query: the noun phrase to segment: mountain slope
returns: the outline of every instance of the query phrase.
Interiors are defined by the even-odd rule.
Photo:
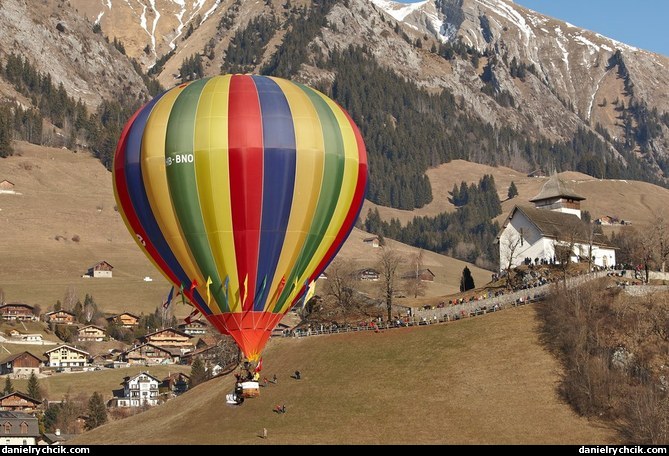
[[[189,75],[206,76],[221,73],[235,61],[243,72],[267,72],[316,86],[334,96],[358,121],[370,147],[371,200],[396,207],[421,207],[430,197],[413,195],[404,202],[388,195],[421,187],[424,170],[455,158],[510,167],[523,172],[555,164],[562,170],[572,169],[598,176],[642,179],[669,185],[665,175],[669,168],[669,96],[663,88],[669,84],[669,58],[644,51],[515,5],[511,0],[429,0],[410,5],[378,0],[281,1],[200,0],[193,2],[154,0],[92,2],[72,0],[74,11],[53,0],[31,10],[24,0],[7,0],[0,16],[11,33],[0,34],[0,53],[19,48],[42,71],[49,71],[48,59],[56,54],[59,65],[53,65],[53,81],[65,83],[68,94],[96,105],[100,99],[129,93],[142,100],[146,92],[127,59],[91,31],[96,23],[104,35],[121,43],[127,55],[155,73],[164,87],[171,87]],[[392,91],[403,79],[423,92],[397,93],[406,99],[383,119],[366,109],[387,109],[346,90],[343,71],[363,75],[370,67],[344,56],[350,46],[359,48],[365,57],[392,71],[396,79],[384,81],[383,92]],[[429,107],[428,94],[453,98],[453,111]],[[431,130],[430,144],[422,139],[427,133],[415,127],[421,115]],[[392,189],[382,189],[381,175],[389,171],[393,174]],[[415,155],[416,169],[407,170],[407,156]],[[382,75],[375,71],[369,75],[381,84]],[[10,90],[4,98],[17,98]],[[388,133],[385,142],[377,136]]]

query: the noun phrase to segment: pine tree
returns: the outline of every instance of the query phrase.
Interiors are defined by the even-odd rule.
[[[12,116],[11,111],[6,107],[0,107],[0,157],[5,157],[9,156],[13,154],[13,150],[11,145],[12,133],[12,124],[11,120]]]
[[[83,310],[83,306],[81,302],[78,299],[72,310],[72,313],[74,313],[75,317],[78,322],[82,322]]]
[[[190,379],[190,387],[193,387],[204,382],[208,379],[208,375],[204,364],[201,358],[197,357],[193,362],[191,370]]]
[[[28,380],[27,387],[27,395],[34,399],[42,401],[43,397],[42,390],[41,390],[38,379],[36,375],[33,370]]]
[[[3,392],[4,395],[10,394],[14,392],[14,388],[10,378],[8,375],[6,378],[4,389]]]
[[[105,405],[102,396],[99,392],[94,392],[88,402],[88,414],[85,425],[87,430],[93,429],[101,425],[106,423],[108,419],[106,406]]]
[[[518,191],[516,186],[514,182],[512,181],[508,189],[508,194],[507,192],[508,199],[511,199],[518,195]]]
[[[474,280],[468,267],[465,267],[463,270],[460,282],[460,291],[462,292],[470,290],[475,288]]]

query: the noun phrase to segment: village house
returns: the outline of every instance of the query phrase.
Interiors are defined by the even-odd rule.
[[[6,411],[0,411],[0,444],[7,445],[36,445],[40,435],[37,417],[24,412]]]
[[[408,280],[412,280],[419,279],[424,282],[434,282],[435,274],[429,269],[420,269],[418,270],[414,270],[407,273],[401,276],[402,279]]]
[[[162,329],[138,338],[139,343],[150,343],[164,348],[167,347],[173,347],[182,349],[182,353],[193,349],[193,345],[191,341],[192,337],[184,332],[171,328],[165,328],[167,329]]]
[[[190,382],[190,376],[184,373],[179,372],[175,372],[168,375],[162,382],[161,387],[171,392],[176,395],[182,394],[188,390]]]
[[[106,319],[109,324],[114,322],[122,327],[130,329],[138,326],[139,322],[139,317],[133,314],[128,312],[123,313],[119,314],[108,317]]]
[[[62,345],[47,351],[43,354],[47,357],[46,367],[66,368],[82,368],[88,366],[90,356],[88,352],[68,345]]]
[[[380,277],[380,272],[375,269],[371,268],[364,268],[366,269],[359,270],[357,275],[359,280],[368,281],[378,281]]]
[[[131,365],[136,365],[175,364],[179,362],[182,353],[178,347],[164,347],[156,345],[152,343],[143,343],[143,344],[132,347],[121,354],[120,359]]]
[[[31,397],[24,393],[16,391],[0,397],[0,410],[5,411],[33,412],[41,406],[42,404],[41,400]]]
[[[9,333],[10,338],[13,339],[19,343],[32,343],[39,344],[43,342],[43,335],[38,333],[24,334],[14,329],[12,329]]]
[[[79,328],[77,335],[77,341],[84,342],[88,342],[92,341],[99,342],[106,340],[107,336],[105,330],[95,325],[89,325]]]
[[[19,303],[7,303],[0,306],[0,316],[4,320],[12,320],[33,321],[38,319],[34,313],[34,307],[27,304]]]
[[[612,225],[619,222],[618,218],[616,217],[608,216],[604,216],[595,220],[595,223],[601,225]]]
[[[144,405],[153,406],[158,405],[159,401],[159,387],[160,381],[155,377],[145,372],[142,372],[130,377],[125,377],[122,383],[123,389],[114,391],[115,397],[110,401],[110,405],[118,407],[140,407]]]
[[[591,258],[593,264],[602,267],[611,267],[616,265],[615,248],[598,241],[596,236],[588,232],[581,221],[581,213],[580,204],[585,198],[579,195],[569,188],[566,183],[553,174],[543,186],[539,194],[529,201],[534,203],[534,207],[516,205],[509,214],[497,238],[500,255],[500,272],[505,270],[511,262],[511,267],[516,267],[528,261],[533,262],[551,263],[557,260],[557,252],[561,249],[569,249],[568,255],[571,262],[587,261]]]
[[[213,346],[217,345],[218,341],[218,340],[215,336],[211,335],[206,335],[199,337],[195,345],[195,349],[203,348],[204,347]]]
[[[112,274],[113,266],[106,261],[102,261],[89,268],[86,274],[88,277],[99,278],[112,278]]]
[[[15,184],[5,179],[1,181],[0,182],[0,193],[15,193]]]
[[[11,355],[0,362],[0,374],[5,375],[9,375],[15,377],[29,377],[32,373],[39,374],[42,363],[42,360],[28,351],[25,351],[20,353]]]
[[[378,236],[374,236],[372,237],[368,237],[363,239],[363,243],[370,245],[374,248],[378,248],[380,245],[379,239]]]
[[[285,336],[292,328],[288,325],[284,323],[280,322],[272,329],[271,336],[274,337],[278,337]]]
[[[202,320],[196,320],[189,323],[185,323],[178,326],[178,329],[184,333],[192,336],[203,335],[207,333],[209,328],[206,322]]]
[[[60,310],[48,312],[44,314],[44,318],[45,322],[49,323],[60,324],[65,324],[69,325],[74,324],[76,320],[76,315],[73,313],[62,309]]]
[[[54,433],[46,433],[42,434],[44,442],[49,445],[61,445],[73,438],[79,434],[70,434],[62,433],[60,429],[56,429]]]
[[[181,357],[181,364],[191,365],[196,358],[200,358],[208,369],[215,364],[218,353],[217,346],[215,345],[200,348],[189,352],[185,354]]]

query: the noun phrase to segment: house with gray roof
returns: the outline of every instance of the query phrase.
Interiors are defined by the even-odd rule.
[[[37,441],[40,437],[38,421],[34,415],[27,413],[15,411],[0,411],[0,444],[5,445],[36,445]]]

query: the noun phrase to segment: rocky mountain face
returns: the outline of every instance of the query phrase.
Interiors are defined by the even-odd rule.
[[[47,1],[1,0],[0,5],[0,61],[4,67],[8,54],[19,55],[27,59],[38,72],[50,74],[52,82],[57,86],[62,83],[68,95],[76,100],[80,99],[93,109],[104,99],[112,99],[121,93],[140,98],[147,94],[144,83],[127,58],[107,42],[102,35],[93,32],[91,23],[66,1],[59,0]],[[0,87],[0,100],[20,100],[21,104],[30,106],[30,102],[21,98],[9,85],[2,83]]]
[[[146,87],[128,60],[132,57],[144,71],[152,72],[166,89],[181,82],[184,63],[196,57],[202,64],[197,76],[215,75],[232,67],[225,65],[243,46],[254,50],[241,67],[246,72],[274,72],[277,61],[295,60],[295,64],[279,73],[326,90],[331,89],[337,70],[330,62],[333,54],[352,45],[360,47],[379,64],[433,95],[445,91],[452,93],[462,114],[488,124],[495,130],[509,129],[533,141],[572,141],[577,131],[592,132],[605,146],[608,161],[616,158],[624,165],[650,169],[656,182],[664,182],[669,169],[669,57],[647,52],[524,8],[508,0],[429,0],[413,4],[401,4],[385,0],[96,0],[46,0],[38,2],[23,0],[2,0],[0,7],[0,60],[10,52],[20,52],[41,71],[49,72],[56,83],[63,83],[68,94],[93,105],[122,91],[146,98]],[[467,160],[491,163],[495,154],[504,155],[503,164],[528,172],[538,165],[524,155],[522,143],[499,134],[490,146],[467,154]],[[9,100],[19,96],[0,80],[0,95]],[[285,46],[303,26],[299,48]],[[323,21],[306,21],[316,10],[324,15]],[[125,56],[109,43],[113,39],[123,44]]]

